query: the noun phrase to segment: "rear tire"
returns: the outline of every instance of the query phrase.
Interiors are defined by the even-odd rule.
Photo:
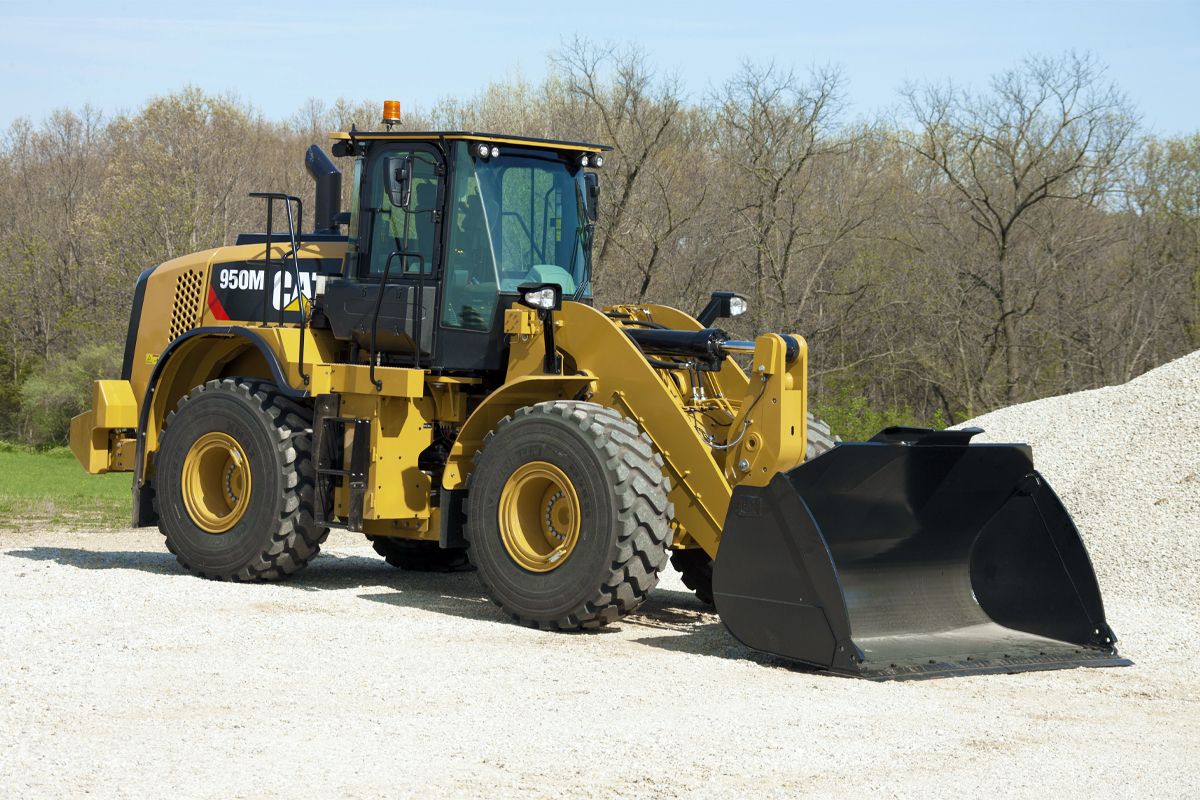
[[[713,561],[703,549],[697,548],[675,550],[671,552],[670,560],[671,564],[680,574],[681,580],[687,588],[692,590],[700,601],[707,605],[714,605],[714,598],[712,592],[713,568]]]
[[[698,548],[672,551],[670,559],[672,565],[680,574],[681,579],[685,586],[693,591],[698,599],[706,605],[714,605],[712,589],[713,562],[706,552]],[[807,441],[805,455],[806,462],[832,449],[841,439],[833,435],[827,423],[809,413],[807,417]]]
[[[244,581],[279,579],[298,571],[316,556],[329,530],[314,523],[312,511],[314,472],[311,456],[311,416],[308,410],[280,394],[272,384],[257,379],[231,378],[207,382],[183,398],[166,420],[154,471],[155,507],[168,548],[185,568],[205,578]]]
[[[375,551],[394,567],[408,571],[441,572],[466,571],[472,569],[464,548],[442,549],[438,542],[423,540],[413,540],[394,537],[368,536]]]
[[[524,407],[504,419],[486,438],[470,479],[465,535],[469,543],[468,554],[492,600],[519,623],[544,629],[570,630],[600,627],[636,609],[657,583],[658,573],[666,564],[673,512],[661,457],[634,422],[605,407],[587,402],[556,401]]]

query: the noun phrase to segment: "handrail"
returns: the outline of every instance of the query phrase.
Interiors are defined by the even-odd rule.
[[[267,206],[266,247],[264,261],[264,292],[271,292],[266,279],[271,260],[271,249],[273,242],[273,209],[275,200],[283,200],[287,215],[294,283],[300,317],[299,361],[298,370],[305,386],[310,383],[310,378],[304,369],[304,355],[307,321],[304,290],[301,282],[298,252],[299,244],[296,232],[297,228],[302,228],[303,220],[303,202],[299,197],[277,192],[250,192],[249,197],[266,199]],[[278,322],[283,325],[286,304],[284,302],[282,272],[280,282],[280,305]],[[263,323],[267,324],[266,313],[267,294],[264,298],[264,308]],[[295,219],[292,213],[292,202],[297,208]]]

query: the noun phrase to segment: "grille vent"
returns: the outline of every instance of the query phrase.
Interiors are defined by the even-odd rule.
[[[188,270],[177,276],[169,335],[172,341],[196,326],[200,318],[202,297],[203,279],[201,270]]]

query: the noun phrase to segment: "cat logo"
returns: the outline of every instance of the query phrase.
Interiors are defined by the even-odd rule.
[[[302,302],[306,311],[310,306],[313,290],[314,274],[308,271],[300,272],[300,292],[295,291],[295,274],[290,271],[283,271],[275,274],[272,298],[272,305],[276,311],[300,311]]]

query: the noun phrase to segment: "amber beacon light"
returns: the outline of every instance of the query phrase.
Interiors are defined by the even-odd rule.
[[[399,100],[384,100],[382,122],[389,127],[399,122],[401,113],[400,104]]]

